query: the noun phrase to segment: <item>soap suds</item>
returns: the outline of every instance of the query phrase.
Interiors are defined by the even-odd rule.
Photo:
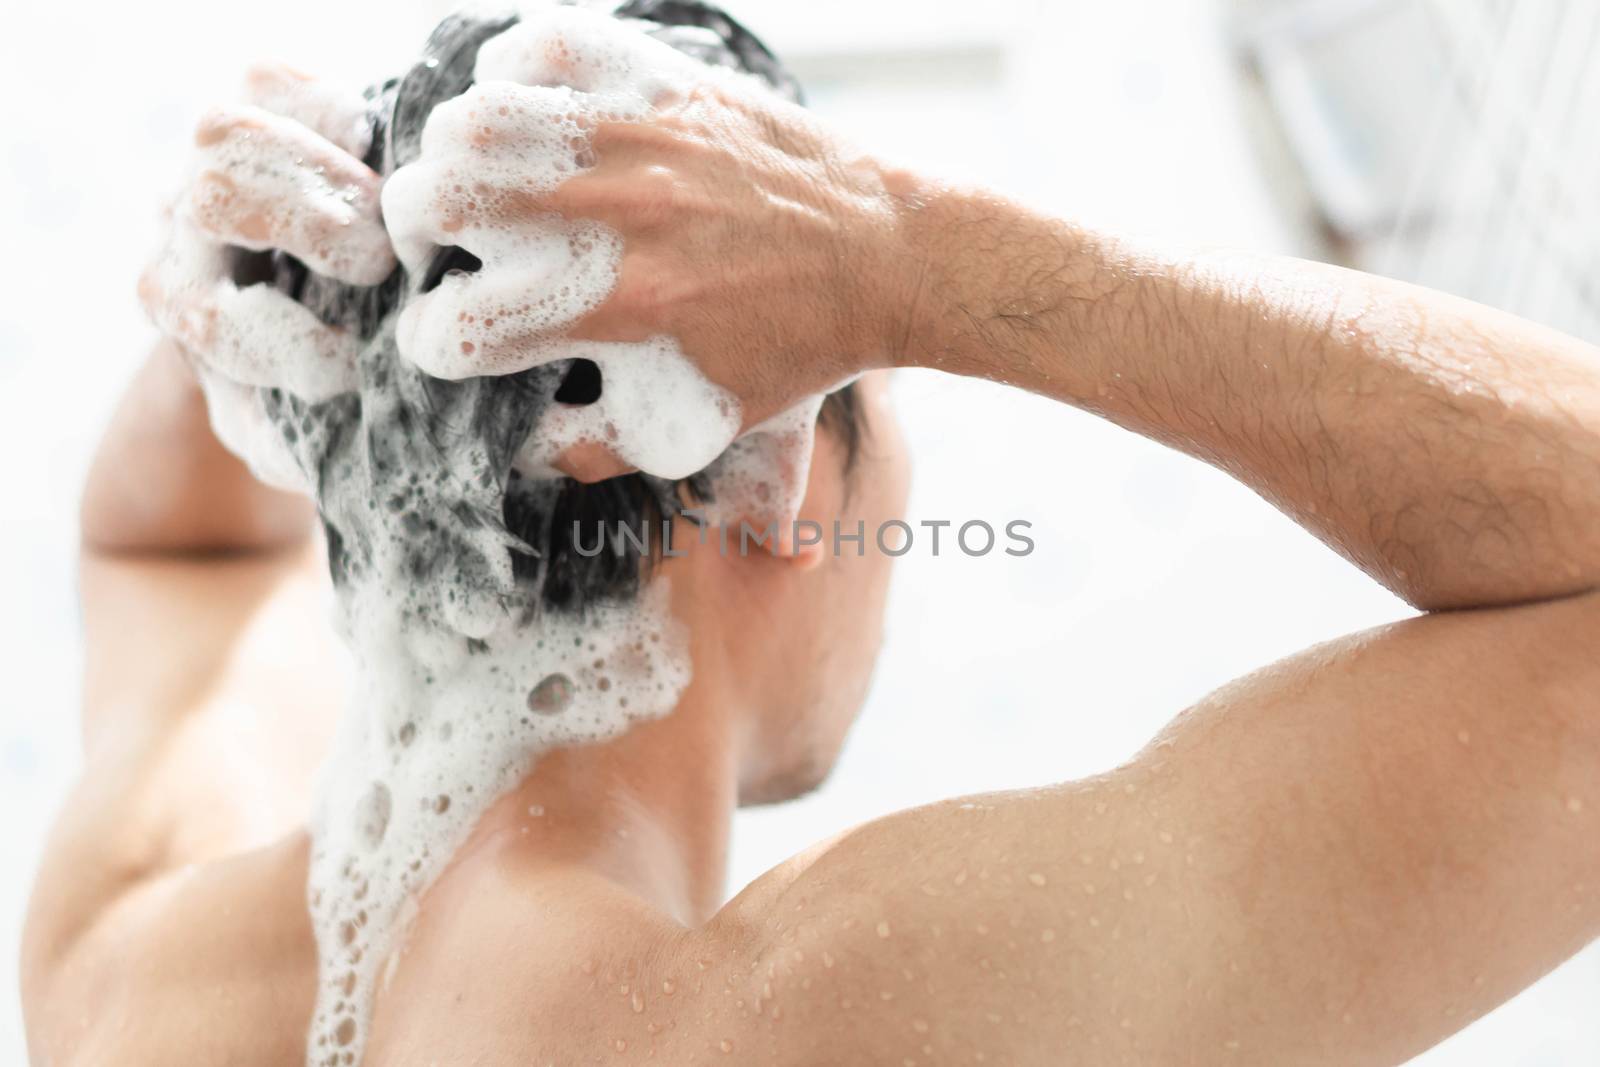
[[[725,450],[738,433],[741,421],[737,398],[704,378],[667,336],[636,344],[575,343],[560,334],[606,299],[616,284],[622,254],[621,239],[605,225],[541,213],[536,198],[593,165],[588,136],[599,123],[642,118],[657,101],[686,94],[706,78],[747,79],[744,75],[708,70],[703,64],[598,12],[572,7],[544,7],[481,46],[471,89],[433,109],[422,135],[420,159],[392,175],[383,191],[384,215],[402,262],[416,279],[440,248],[461,248],[481,261],[481,270],[449,272],[429,291],[415,293],[400,318],[397,336],[400,353],[434,376],[453,379],[484,373],[506,374],[565,359],[587,358],[601,366],[606,387],[598,404],[561,409],[541,428],[541,439],[519,462],[520,469],[544,474],[559,451],[577,444],[602,444],[647,474],[677,479],[702,469]]]
[[[335,628],[352,650],[359,678],[322,774],[313,816],[308,901],[318,948],[319,987],[307,1045],[307,1064],[352,1067],[362,1060],[374,999],[424,893],[494,799],[521,780],[550,747],[599,742],[672,709],[690,679],[687,635],[669,613],[667,581],[657,576],[636,594],[572,600],[573,575],[530,543],[547,544],[569,487],[553,468],[565,448],[600,441],[645,473],[638,483],[667,511],[679,480],[703,472],[718,520],[789,521],[805,492],[820,396],[739,436],[742,418],[735,397],[704,378],[669,336],[633,344],[574,341],[563,334],[614,289],[622,250],[618,235],[597,223],[535,215],[529,199],[593,165],[587,137],[597,122],[638,116],[709,77],[748,92],[751,70],[782,91],[794,88],[759,42],[711,9],[634,0],[617,15],[674,9],[701,21],[677,27],[571,7],[530,5],[513,15],[452,15],[432,35],[422,62],[359,101],[282,68],[260,68],[247,82],[252,107],[201,131],[194,196],[176,206],[168,243],[146,281],[156,322],[192,351],[218,437],[268,483],[311,493],[323,518],[337,602]],[[368,176],[344,163],[316,165],[325,144],[362,156],[383,184],[383,219],[402,270],[382,250],[330,239],[372,208]],[[261,218],[263,240],[223,249],[210,222],[232,205],[214,197],[311,205],[300,215]],[[603,385],[594,403],[560,403],[555,396],[576,360],[595,365]],[[263,149],[263,138],[312,138],[292,167]],[[273,250],[267,235],[295,231],[310,251],[302,261]],[[272,111],[309,128],[292,134]]]

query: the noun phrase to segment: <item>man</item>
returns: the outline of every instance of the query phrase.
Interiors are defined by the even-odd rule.
[[[1225,688],[1187,711],[1126,767],[1049,789],[954,800],[875,821],[792,859],[719,908],[728,819],[735,802],[794,796],[825,775],[867,685],[888,572],[882,555],[725,555],[686,536],[687,555],[658,564],[692,637],[693,681],[673,713],[606,744],[556,752],[492,809],[424,899],[377,1002],[365,1064],[518,1064],[610,1062],[835,1064],[1398,1063],[1501,1002],[1600,933],[1600,851],[1594,847],[1600,750],[1600,391],[1595,351],[1565,336],[1437,294],[1332,268],[1250,255],[1158,251],[854,154],[794,106],[709,85],[592,132],[593,167],[525,206],[611,226],[624,249],[618,286],[578,333],[602,341],[672,335],[707,376],[737,396],[748,425],[861,371],[862,447],[847,469],[838,435],[822,431],[801,517],[876,525],[902,507],[906,468],[878,371],[912,365],[1007,382],[1092,411],[1228,469],[1427,614],[1307,652]],[[164,341],[115,417],[84,498],[85,777],[62,816],[39,879],[22,961],[32,1054],[37,1063],[299,1063],[317,968],[304,902],[308,781],[339,701],[330,641],[309,622],[319,582],[303,504],[255,483],[211,436],[184,357]],[[584,482],[627,473],[617,457],[593,448],[563,461]],[[583,69],[585,43],[554,30],[548,51]],[[257,216],[216,219],[243,233]]]

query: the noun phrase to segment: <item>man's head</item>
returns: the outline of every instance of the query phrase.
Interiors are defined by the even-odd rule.
[[[830,771],[865,696],[881,641],[884,606],[893,560],[895,529],[889,526],[880,547],[877,531],[904,513],[909,471],[907,452],[889,400],[886,371],[863,377],[854,387],[855,442],[825,420],[818,428],[816,449],[799,521],[821,531],[822,543],[798,555],[740,542],[739,530],[730,529],[726,551],[715,536],[702,540],[681,520],[675,535],[688,551],[684,558],[663,561],[661,571],[672,580],[674,610],[694,631],[695,672],[720,671],[721,698],[729,703],[736,723],[741,803],[765,803],[789,799],[816,787]]]
[[[483,264],[465,248],[441,248],[416,278],[401,270],[380,286],[360,290],[314,275],[285,254],[275,253],[265,275],[325,320],[365,337],[360,391],[314,405],[274,389],[262,403],[314,482],[328,533],[333,581],[345,585],[396,552],[417,590],[399,609],[425,628],[440,626],[470,636],[486,605],[536,628],[540,614],[579,615],[635,597],[653,572],[672,576],[674,610],[694,634],[694,674],[734,707],[743,799],[776,800],[815,785],[830,767],[863,696],[878,646],[889,562],[873,536],[883,520],[897,516],[904,499],[904,460],[880,379],[863,380],[825,398],[818,421],[817,444],[801,515],[828,535],[822,548],[795,557],[741,544],[735,528],[729,548],[682,517],[683,509],[717,505],[717,480],[708,471],[676,481],[636,473],[596,482],[543,477],[519,469],[518,454],[552,406],[592,404],[606,387],[597,366],[584,360],[562,360],[517,373],[450,381],[430,376],[399,356],[394,339],[395,314],[413,293],[427,292],[451,271],[475,271]],[[468,90],[479,46],[517,19],[460,15],[441,23],[412,71],[370,91],[374,137],[367,163],[384,175],[417,159],[422,127],[435,106]],[[714,8],[685,0],[632,0],[616,13],[703,62],[746,70],[794,99],[799,89],[760,42]],[[623,527],[656,536],[627,541],[592,552],[599,531]],[[676,523],[675,547],[689,547],[685,558],[660,559],[662,520]],[[860,555],[851,541],[835,552],[831,537],[836,524],[844,534],[866,529]]]

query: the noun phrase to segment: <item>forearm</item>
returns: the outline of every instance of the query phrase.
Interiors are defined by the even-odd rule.
[[[81,531],[85,550],[105,552],[192,553],[273,550],[300,541],[310,529],[310,506],[304,499],[262,485],[213,435],[203,395],[177,347],[165,342],[157,345],[120,402],[93,461],[81,503]]]
[[[1401,595],[1427,609],[1518,602],[1581,592],[1600,584],[1600,362],[1592,348],[1534,324],[1417,287],[1317,264],[1247,254],[1164,255],[991,198],[939,191],[911,213],[919,262],[928,265],[907,304],[915,309],[902,360],[1012,383],[1091,410],[1232,472]]]

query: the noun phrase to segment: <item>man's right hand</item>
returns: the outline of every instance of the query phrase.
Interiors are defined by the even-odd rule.
[[[889,365],[906,332],[902,315],[916,281],[915,259],[898,243],[904,206],[885,167],[847,147],[810,115],[747,78],[713,70],[626,26],[576,9],[554,7],[488,43],[478,59],[479,85],[432,112],[419,161],[396,172],[385,192],[385,214],[401,257],[414,272],[442,247],[459,246],[484,262],[474,274],[454,277],[413,301],[400,328],[401,350],[434,374],[513,373],[551,358],[553,338],[626,343],[670,336],[705,376],[737,397],[745,431],[869,369]],[[585,245],[573,253],[551,238],[553,218]],[[532,261],[529,248],[550,243],[550,256]],[[599,290],[599,303],[577,300],[578,290]],[[630,112],[614,105],[619,98],[641,105]]]

